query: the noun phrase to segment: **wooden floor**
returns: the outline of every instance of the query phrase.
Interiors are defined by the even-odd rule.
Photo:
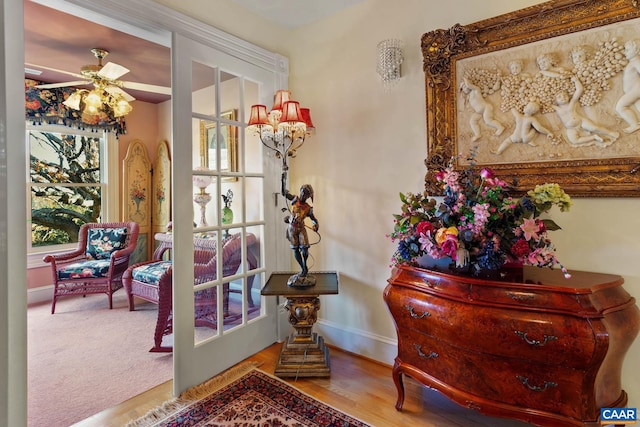
[[[284,379],[294,386],[317,399],[373,426],[478,427],[521,427],[530,425],[525,423],[499,418],[485,417],[472,410],[460,406],[450,401],[437,392],[423,387],[410,378],[405,376],[405,400],[402,412],[395,409],[397,394],[391,375],[391,368],[372,361],[352,355],[331,347],[330,352],[331,378],[316,378]],[[172,382],[169,381],[115,407],[106,410],[72,426],[75,427],[121,427],[131,420],[142,416],[149,410],[172,398]],[[246,360],[261,362],[260,369],[273,375],[281,344],[275,344]]]

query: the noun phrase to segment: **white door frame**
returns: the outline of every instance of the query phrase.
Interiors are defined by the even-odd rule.
[[[24,232],[26,225],[26,194],[22,183],[25,179],[25,144],[11,144],[10,141],[22,141],[25,130],[24,107],[18,100],[25,98],[22,92],[24,76],[23,0],[4,0],[0,6],[0,19],[3,25],[0,66],[0,160],[0,312],[6,313],[0,327],[0,364],[0,425],[27,425],[27,388],[26,255],[26,236]],[[82,17],[166,45],[172,32],[179,33],[269,71],[273,74],[274,88],[287,88],[288,61],[285,57],[258,47],[149,0],[33,0],[69,13],[82,12]]]

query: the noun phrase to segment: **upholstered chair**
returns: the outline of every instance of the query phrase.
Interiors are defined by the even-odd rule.
[[[165,259],[165,252],[171,248],[167,245],[158,248],[154,254],[154,260],[131,265],[124,274],[123,279],[124,286],[129,298],[129,311],[135,310],[135,297],[158,304],[157,320],[154,332],[154,345],[149,352],[172,352],[172,346],[162,346],[163,336],[172,333],[172,262]],[[217,276],[217,239],[196,238],[194,244],[194,285],[200,284],[215,280]],[[195,326],[202,326],[217,329],[217,288],[212,287],[195,293],[194,297],[195,303]],[[242,259],[240,234],[228,236],[222,243],[223,278],[234,274],[238,271]],[[223,316],[227,316],[229,304],[229,284],[223,284]],[[248,254],[249,264],[255,269],[256,261],[254,255]],[[254,277],[250,277],[248,300],[250,308],[254,305],[250,295],[250,288]],[[255,236],[250,235],[252,244],[255,242]]]
[[[104,293],[108,295],[109,309],[113,307],[112,294],[122,287],[122,275],[128,267],[130,258],[136,247],[139,233],[139,225],[134,222],[111,222],[107,223],[86,223],[80,227],[77,246],[75,250],[43,256],[43,261],[50,264],[54,286],[51,313],[55,313],[57,299],[62,296]]]

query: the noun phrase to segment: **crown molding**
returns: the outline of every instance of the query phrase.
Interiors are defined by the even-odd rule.
[[[171,33],[175,32],[196,41],[254,65],[275,73],[288,75],[288,58],[255,45],[235,36],[218,29],[151,0],[30,0],[127,33],[169,47],[171,46]]]

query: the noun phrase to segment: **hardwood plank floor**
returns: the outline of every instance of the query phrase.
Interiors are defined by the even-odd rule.
[[[392,426],[457,427],[524,427],[530,424],[505,419],[482,416],[477,412],[460,406],[452,402],[436,391],[424,387],[405,375],[405,399],[402,411],[396,411],[395,406],[397,396],[396,389],[391,376],[391,368],[373,361],[350,354],[331,347],[330,352],[331,378],[289,378],[285,380],[304,392],[373,426],[381,427]],[[126,424],[129,420],[136,419],[163,402],[172,398],[172,382],[170,381],[156,387],[117,406],[106,410],[74,425],[74,427],[120,427]],[[281,344],[274,344],[246,360],[261,363],[260,369],[273,375]]]

